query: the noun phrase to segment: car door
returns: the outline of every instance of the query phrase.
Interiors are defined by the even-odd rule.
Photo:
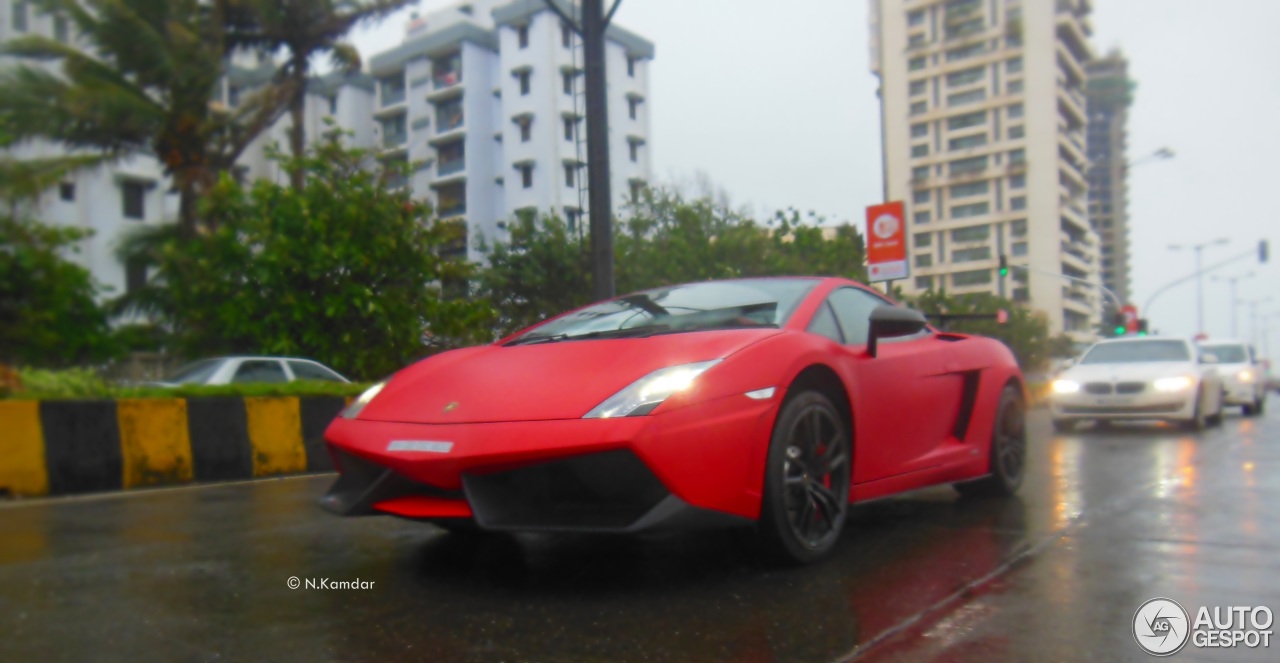
[[[943,361],[948,344],[937,340],[929,330],[913,336],[879,341],[876,358],[866,354],[871,314],[878,306],[891,305],[887,300],[860,288],[846,287],[835,290],[827,299],[843,337],[840,360],[852,379],[852,397],[855,416],[855,483],[874,481],[937,465],[940,461],[930,456],[947,438],[959,407],[962,377],[945,372]]]

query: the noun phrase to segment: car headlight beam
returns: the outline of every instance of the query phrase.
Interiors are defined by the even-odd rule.
[[[341,412],[340,417],[348,419],[355,419],[359,414],[378,394],[385,386],[388,382],[384,381],[371,386],[353,401]]]
[[[720,361],[720,359],[674,366],[657,370],[643,377],[604,401],[587,413],[583,418],[610,418],[626,416],[640,416],[648,414],[672,395],[688,389],[693,385],[697,377]]]
[[[1236,379],[1240,382],[1245,383],[1252,383],[1255,378],[1254,371],[1247,369],[1241,371],[1236,375]]]
[[[1081,389],[1081,384],[1075,381],[1062,379],[1052,381],[1052,391],[1057,394],[1069,394],[1078,393]]]
[[[1190,377],[1186,376],[1173,377],[1156,379],[1153,383],[1154,389],[1159,392],[1176,392],[1183,391],[1190,388],[1194,384],[1194,380]]]

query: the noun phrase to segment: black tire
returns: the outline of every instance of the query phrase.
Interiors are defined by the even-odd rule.
[[[852,461],[850,434],[840,414],[825,395],[814,391],[804,391],[789,397],[783,406],[775,424],[768,453],[758,533],[763,550],[776,562],[792,565],[811,563],[830,553],[834,548],[847,517]]]
[[[1052,423],[1054,431],[1060,433],[1065,433],[1072,432],[1075,428],[1077,423],[1075,420],[1063,419],[1054,419]]]
[[[955,484],[955,488],[963,495],[1010,496],[1017,492],[1024,479],[1026,464],[1026,428],[1025,421],[1026,411],[1021,392],[1015,385],[1009,385],[1002,391],[995,413],[991,444],[988,455],[990,475],[977,481]]]
[[[1242,415],[1246,417],[1250,417],[1257,416],[1259,413],[1257,405],[1246,404],[1241,406],[1242,408]]]

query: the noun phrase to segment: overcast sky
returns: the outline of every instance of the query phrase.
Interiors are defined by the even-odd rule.
[[[685,183],[702,171],[727,191],[733,202],[764,212],[787,206],[816,211],[834,221],[860,221],[866,205],[880,201],[881,182],[876,81],[868,70],[867,0],[623,0],[615,21],[655,42],[656,55],[650,69],[651,146],[655,180]],[[1165,145],[1177,152],[1175,160],[1146,162],[1130,171],[1130,209],[1135,303],[1141,307],[1165,283],[1193,271],[1192,254],[1169,251],[1168,244],[1229,238],[1229,245],[1205,249],[1205,265],[1253,249],[1264,235],[1279,243],[1280,147],[1280,76],[1273,68],[1280,58],[1275,26],[1280,24],[1280,2],[1266,0],[1094,0],[1095,52],[1121,47],[1138,86],[1129,121],[1129,158],[1135,161]],[[1161,294],[1150,311],[1153,326],[1167,334],[1195,333],[1195,281]],[[1224,276],[1255,272],[1238,285],[1240,299],[1273,298],[1258,307],[1259,315],[1280,311],[1279,268],[1249,259],[1218,271]],[[1204,279],[1206,329],[1213,337],[1232,334],[1228,284]],[[407,10],[380,25],[361,30],[354,38],[365,57],[399,42]],[[1240,336],[1251,339],[1249,308],[1240,306]],[[1272,344],[1280,355],[1280,313],[1272,319]],[[422,0],[416,10],[426,12],[451,2]]]

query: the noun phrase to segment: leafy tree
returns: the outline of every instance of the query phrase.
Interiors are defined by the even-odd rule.
[[[63,257],[63,253],[74,250],[76,243],[88,234],[83,230],[51,227],[32,221],[23,221],[0,216],[0,363],[41,366],[62,366],[105,359],[113,352],[106,316],[95,300],[96,288],[88,271]]]
[[[301,190],[262,180],[247,188],[225,174],[210,192],[203,214],[217,221],[214,231],[191,238],[153,233],[141,243],[158,258],[157,275],[139,301],[172,326],[188,356],[245,352],[308,356],[328,364],[352,378],[377,378],[424,354],[423,331],[461,343],[488,338],[487,305],[468,299],[444,301],[435,285],[445,279],[468,279],[471,266],[439,258],[437,249],[448,239],[443,225],[431,223],[429,208],[412,200],[407,191],[388,186],[401,174],[381,167],[371,152],[344,148],[337,132],[330,132],[300,162],[282,157],[284,167],[301,168],[313,184]]]
[[[1008,299],[987,293],[959,294],[949,294],[942,290],[931,290],[914,297],[905,298],[912,306],[929,315],[940,314],[962,315],[983,314],[994,314],[1001,309],[1008,311],[1009,319],[1005,324],[998,323],[994,318],[983,320],[955,320],[947,323],[946,328],[952,331],[984,335],[999,339],[1011,349],[1023,370],[1027,372],[1035,372],[1043,370],[1049,361],[1053,344],[1047,319],[1040,313],[1019,305]]]
[[[288,104],[291,121],[289,140],[292,156],[296,159],[303,156],[306,147],[304,117],[306,86],[313,59],[326,53],[338,68],[345,71],[358,71],[362,63],[355,46],[342,40],[352,28],[361,23],[383,17],[407,4],[408,0],[348,0],[341,2],[330,0],[218,0],[227,21],[231,47],[236,48],[250,48],[271,54],[284,49],[288,55],[278,73],[280,80],[288,82]],[[293,185],[299,188],[305,185],[304,171],[296,168],[290,172]]]
[[[227,51],[223,18],[217,6],[200,0],[34,0],[44,12],[68,18],[79,38],[72,44],[37,35],[20,36],[0,47],[0,54],[32,58],[0,75],[0,117],[6,117],[11,140],[46,139],[72,151],[73,156],[55,165],[73,167],[150,151],[158,158],[180,192],[180,224],[187,236],[195,233],[197,196],[211,187],[218,173],[231,167],[247,145],[282,113],[281,89],[269,86],[231,111],[209,101],[222,75]],[[97,160],[78,163],[89,155]]]
[[[500,330],[508,332],[528,327],[548,317],[589,303],[591,290],[591,268],[589,244],[585,239],[570,232],[563,220],[555,217],[537,217],[533,215],[520,215],[509,227],[510,236],[507,241],[491,243],[482,237],[479,244],[480,250],[486,254],[487,265],[478,272],[476,281],[478,293],[490,303],[499,316],[495,322]]]

